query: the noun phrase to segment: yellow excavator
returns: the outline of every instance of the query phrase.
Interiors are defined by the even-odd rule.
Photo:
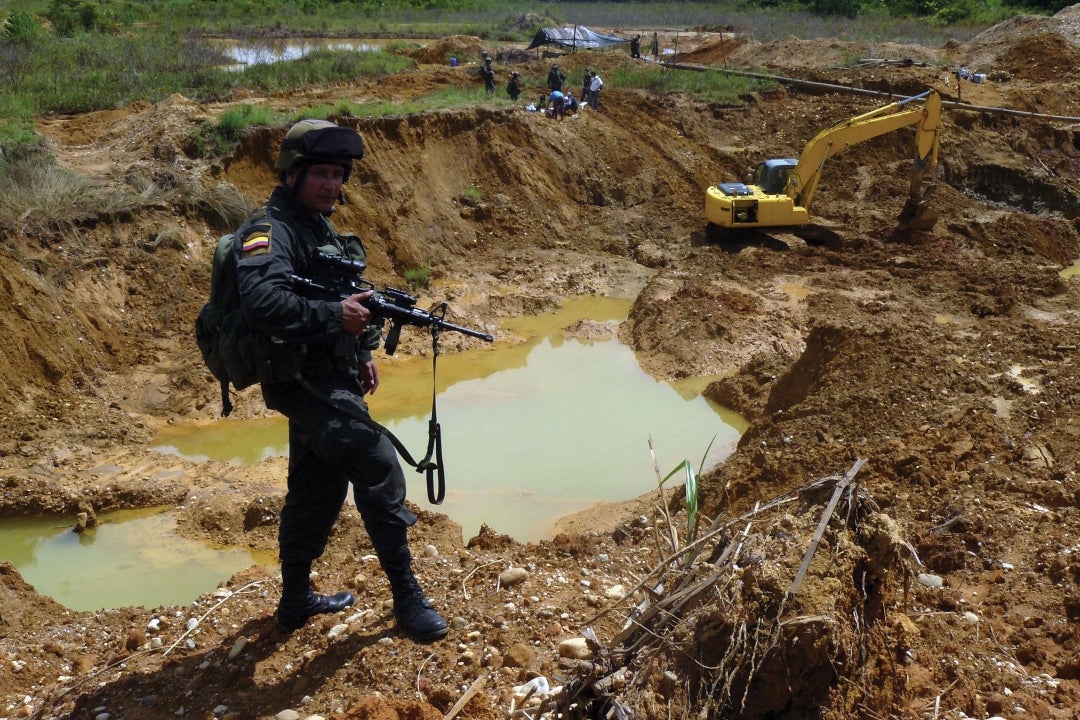
[[[938,156],[942,102],[938,91],[930,90],[844,121],[820,133],[806,145],[800,157],[767,160],[756,167],[748,183],[719,183],[706,189],[705,216],[712,226],[728,229],[749,228],[789,228],[796,232],[811,225],[810,208],[826,160],[856,144],[908,126],[915,126],[915,155],[908,200],[900,215],[901,229],[926,230],[932,228],[937,219],[937,213],[926,206],[926,199],[932,187]]]

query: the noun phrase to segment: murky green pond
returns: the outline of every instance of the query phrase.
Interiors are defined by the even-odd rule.
[[[14,564],[24,579],[38,591],[75,610],[91,610],[127,606],[155,607],[160,605],[189,604],[201,594],[210,592],[236,572],[256,564],[272,564],[276,559],[269,553],[254,554],[244,549],[221,547],[188,539],[177,534],[175,518],[165,508],[119,511],[99,516],[99,525],[80,534],[73,531],[74,518],[28,519],[9,519],[0,524],[0,559]]]

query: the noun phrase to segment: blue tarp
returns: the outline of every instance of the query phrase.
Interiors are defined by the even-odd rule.
[[[595,49],[630,42],[629,38],[623,38],[613,35],[598,33],[581,26],[572,26],[560,28],[543,28],[537,32],[527,50],[541,46],[553,44],[565,48],[572,48]]]

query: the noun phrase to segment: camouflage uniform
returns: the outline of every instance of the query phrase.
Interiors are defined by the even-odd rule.
[[[289,419],[289,456],[288,488],[279,526],[279,552],[282,565],[283,592],[276,619],[285,630],[297,629],[312,615],[344,609],[355,601],[348,591],[325,597],[311,592],[309,576],[312,562],[322,555],[350,488],[371,540],[393,589],[398,622],[410,635],[425,640],[445,636],[447,624],[430,606],[412,575],[406,528],[416,523],[416,516],[405,507],[406,483],[392,442],[369,422],[361,371],[382,339],[379,327],[368,325],[358,337],[342,329],[343,310],[340,300],[310,297],[292,281],[294,274],[325,286],[334,284],[327,263],[314,259],[315,250],[364,262],[367,255],[358,236],[338,234],[324,215],[301,207],[296,190],[305,180],[306,166],[292,188],[284,184],[285,170],[298,163],[293,158],[278,159],[283,180],[268,200],[237,232],[237,278],[243,314],[253,329],[295,345],[303,355],[300,378],[265,378],[261,384],[266,405]],[[351,171],[351,158],[304,157],[309,164],[341,164]],[[319,130],[338,127],[319,121],[301,121]]]

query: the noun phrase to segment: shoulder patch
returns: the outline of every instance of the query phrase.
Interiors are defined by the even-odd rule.
[[[249,236],[245,238],[241,246],[241,252],[243,257],[249,257],[269,253],[270,251],[271,234],[269,229],[264,230],[258,229]]]

